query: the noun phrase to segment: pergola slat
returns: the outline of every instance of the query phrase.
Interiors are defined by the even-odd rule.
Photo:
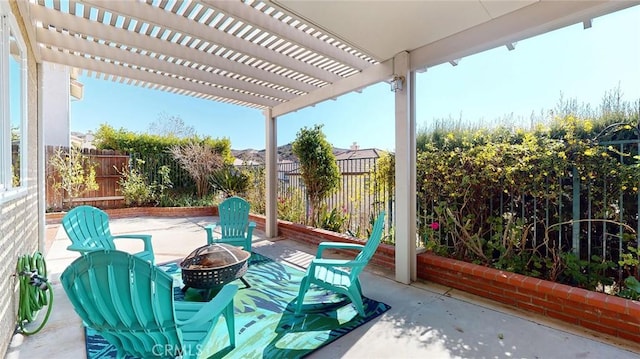
[[[199,50],[185,47],[169,46],[163,40],[112,27],[108,25],[97,23],[75,16],[40,7],[34,6],[30,9],[34,15],[47,20],[44,26],[50,24],[62,24],[65,29],[108,41],[121,44],[159,54],[163,54],[205,65],[228,72],[240,74],[274,85],[305,92],[318,88],[305,83],[264,71],[258,68],[234,62],[226,61]]]
[[[113,1],[108,2],[92,0],[86,0],[85,3],[116,13],[127,14],[145,22],[167,26],[178,32],[212,42],[241,53],[260,58],[280,66],[286,66],[293,70],[327,82],[332,82],[340,78],[335,74],[322,70],[299,61],[291,61],[276,52],[263,48],[223,31],[215,30],[199,25],[195,25],[192,21],[184,17],[173,15],[159,8],[154,7],[145,3],[135,2]]]
[[[51,49],[42,49],[42,54],[43,60],[56,63],[60,63],[97,72],[116,76],[129,78],[144,82],[166,86],[173,88],[181,88],[196,93],[202,93],[216,97],[216,101],[232,103],[241,103],[247,106],[254,104],[258,107],[262,108],[276,106],[278,102],[272,100],[235,92],[181,79],[177,77],[170,77],[147,71],[139,70],[124,66],[78,56],[71,56],[62,52]]]
[[[175,64],[137,53],[122,49],[121,46],[115,46],[121,48],[121,51],[114,51],[113,47],[98,44],[98,43],[77,37],[62,34],[55,31],[40,28],[36,31],[41,43],[66,49],[73,52],[83,53],[104,58],[122,62],[141,67],[150,68],[164,72],[171,73],[193,79],[205,79],[214,84],[244,91],[262,94],[268,96],[286,100],[291,99],[297,95],[285,92],[248,82],[243,82],[208,71],[201,70],[197,68],[182,66],[175,66]],[[238,83],[242,85],[242,88],[237,88]]]
[[[203,0],[202,2],[218,9],[238,19],[243,19],[244,21],[264,30],[272,34],[286,34],[289,41],[305,48],[313,50],[327,57],[359,70],[363,70],[377,62],[362,53],[362,57],[356,56],[314,36],[311,35],[304,31],[297,30],[293,30],[292,26],[270,16],[262,16],[261,12],[254,12],[246,11],[247,6],[241,2],[229,1],[225,1]],[[368,62],[365,58],[369,58]]]
[[[370,66],[376,62],[372,60],[367,61],[359,57],[354,56],[343,50],[337,47],[308,34],[303,31],[293,31],[292,27],[270,16],[265,16],[259,9],[254,12],[250,12],[246,11],[247,6],[241,2],[231,1],[225,1],[203,0],[202,2],[220,10],[236,18],[241,19],[272,34],[287,34],[287,38],[292,42],[352,67],[361,70]]]
[[[306,95],[295,98],[285,103],[275,106],[272,110],[272,117],[278,117],[290,113],[302,108],[314,105],[323,101],[337,97],[353,91],[357,89],[361,89],[376,83],[390,79],[393,75],[393,59],[392,59],[370,67],[359,73],[334,83],[330,86],[324,87],[314,91]]]

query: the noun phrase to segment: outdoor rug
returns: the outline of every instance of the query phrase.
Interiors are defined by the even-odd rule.
[[[295,301],[304,272],[256,253],[252,253],[248,270],[244,277],[251,286],[247,289],[239,279],[234,282],[240,289],[234,298],[236,335],[236,348],[230,349],[227,330],[222,319],[217,323],[210,341],[203,350],[201,358],[300,358],[337,339],[390,309],[389,305],[367,298],[363,298],[366,314],[364,318],[360,317],[351,303],[344,297],[312,286],[305,297],[304,313],[298,316],[294,316]],[[115,348],[93,330],[87,327],[86,334],[87,359],[104,359],[117,357]],[[159,266],[174,277],[174,293],[176,300],[200,300],[203,291],[191,289],[182,294],[182,282],[179,265],[173,262]]]

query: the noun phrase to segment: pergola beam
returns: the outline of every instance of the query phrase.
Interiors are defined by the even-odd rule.
[[[362,72],[336,82],[329,86],[323,87],[307,94],[293,99],[287,102],[274,107],[272,113],[272,117],[278,117],[324,101],[329,99],[333,99],[350,92],[359,90],[366,87],[380,82],[389,80],[393,75],[393,60],[390,60],[374,65],[362,71]]]
[[[27,36],[29,40],[28,42],[33,52],[36,62],[41,62],[41,58],[40,49],[36,40],[37,38],[35,32],[35,22],[32,16],[31,16],[29,4],[25,1],[16,1],[20,14],[25,22],[26,32]]]
[[[143,2],[91,0],[84,0],[84,3],[89,4],[107,11],[125,16],[132,17],[140,21],[171,29],[186,35],[226,47],[233,50],[292,70],[326,82],[333,82],[341,78],[337,75],[269,49],[245,40],[212,27],[197,23],[185,17],[174,14]]]
[[[117,50],[110,46],[103,45],[96,42],[74,36],[66,35],[60,33],[56,31],[39,28],[37,31],[37,35],[41,43],[66,49],[72,52],[76,52],[121,62],[140,67],[148,68],[188,78],[204,80],[217,85],[233,88],[240,83],[236,80],[197,68],[181,66],[149,56],[145,56],[138,53],[122,49]],[[289,93],[247,82],[244,82],[239,90],[260,94],[285,100],[295,97],[294,94]]]
[[[277,104],[276,101],[240,93],[203,84],[166,76],[151,72],[139,70],[124,66],[79,56],[70,56],[68,54],[50,49],[42,48],[42,60],[51,62],[58,63],[99,73],[107,74],[122,78],[127,78],[152,84],[168,87],[177,91],[183,90],[197,94],[200,93],[215,97],[217,101],[226,102],[233,102],[258,105],[264,107],[271,107]]]
[[[271,33],[280,35],[285,34],[290,42],[295,43],[302,47],[312,50],[318,53],[359,70],[369,67],[371,63],[361,58],[354,56],[339,48],[305,32],[299,31],[293,31],[292,26],[272,17],[266,17],[257,10],[254,12],[246,12],[246,5],[241,2],[227,1],[203,0],[202,2],[220,10],[236,18],[244,21]]]
[[[434,66],[494,48],[513,43],[577,23],[576,18],[589,19],[636,5],[638,1],[547,1],[538,2],[515,11],[506,16],[499,17],[437,41],[411,51],[411,70],[418,70]],[[550,12],[555,17],[549,21]],[[508,33],[503,32],[505,28],[511,29]],[[502,36],[496,34],[507,34]]]
[[[259,68],[220,58],[215,55],[184,46],[168,46],[166,41],[89,20],[76,16],[49,9],[36,5],[31,5],[31,11],[34,16],[41,19],[46,19],[44,26],[51,24],[69,31],[86,35],[98,39],[180,59],[211,67],[236,74],[243,75],[258,80],[264,81],[271,84],[305,92],[317,89],[317,87],[303,82],[263,70]]]

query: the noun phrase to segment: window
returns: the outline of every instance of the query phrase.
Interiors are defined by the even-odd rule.
[[[18,30],[17,22],[11,13],[7,3],[3,2],[0,6],[0,86],[2,86],[0,94],[0,198],[7,198],[11,196],[26,192],[27,167],[26,160],[27,131],[26,110],[26,46]]]

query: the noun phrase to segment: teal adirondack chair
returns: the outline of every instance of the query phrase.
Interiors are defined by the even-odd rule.
[[[234,196],[224,200],[218,207],[219,217],[219,221],[206,226],[207,240],[207,244],[218,243],[224,243],[241,247],[246,251],[251,252],[252,240],[252,235],[253,231],[256,226],[255,222],[249,220],[250,204],[242,198]],[[220,227],[220,238],[214,237],[214,230]]]
[[[317,251],[316,258],[312,260],[303,279],[302,278],[296,305],[295,314],[301,314],[304,298],[306,293],[312,284],[331,291],[346,295],[351,301],[361,316],[365,316],[362,298],[362,289],[358,278],[360,274],[374,254],[381,240],[384,224],[384,220],[385,212],[381,212],[375,221],[373,229],[365,245],[349,243],[333,242],[323,242],[319,244]],[[326,259],[322,258],[323,251],[327,249],[346,249],[360,251],[354,259],[345,260],[341,259]]]
[[[107,213],[93,206],[83,205],[72,209],[62,218],[62,225],[72,244],[67,247],[68,250],[81,252],[83,254],[96,250],[103,249],[116,249],[114,239],[131,239],[142,240],[144,244],[143,251],[134,254],[137,256],[154,264],[154,254],[151,239],[151,235],[145,234],[134,234],[112,235],[109,226],[109,218]]]
[[[149,262],[125,252],[114,250],[98,250],[86,254],[76,259],[70,266],[65,269],[60,278],[63,287],[75,310],[87,327],[91,327],[117,348],[119,358],[124,358],[126,354],[139,358],[174,358],[180,354],[184,358],[196,358],[201,347],[207,343],[216,324],[221,316],[225,318],[231,347],[235,347],[235,329],[233,299],[238,289],[236,285],[227,285],[209,302],[174,301],[173,280],[171,276]]]

